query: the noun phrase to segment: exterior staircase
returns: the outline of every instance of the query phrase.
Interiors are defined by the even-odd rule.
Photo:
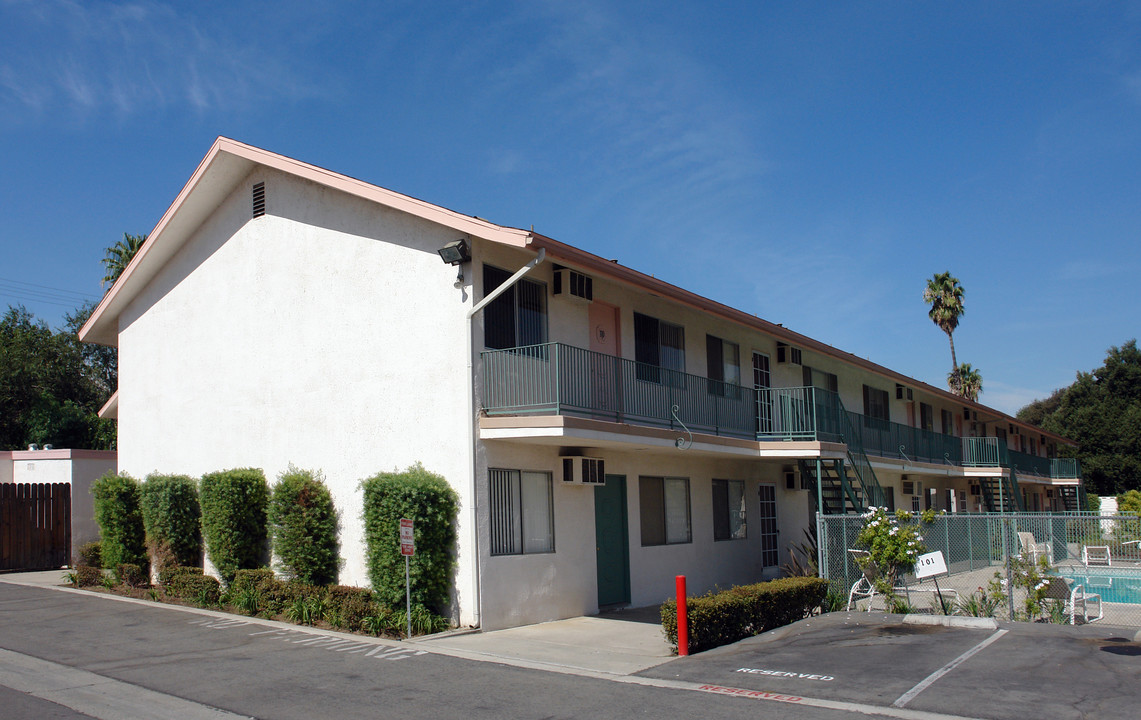
[[[817,402],[817,416],[821,426],[838,430],[838,440],[846,446],[846,461],[841,459],[820,461],[820,478],[816,476],[816,461],[799,460],[801,476],[810,480],[809,486],[817,503],[817,508],[822,509],[824,515],[863,513],[870,506],[882,506],[886,504],[886,496],[878,482],[865,451],[858,425],[854,423],[836,394],[828,393],[826,403]],[[817,394],[822,394],[826,391],[814,389]]]
[[[1078,486],[1060,486],[1058,490],[1063,503],[1064,510],[1068,512],[1074,512],[1079,511]]]
[[[995,513],[1003,513],[1024,512],[1022,498],[1013,469],[1010,469],[1010,477],[1002,477],[980,478],[980,488],[988,512]]]

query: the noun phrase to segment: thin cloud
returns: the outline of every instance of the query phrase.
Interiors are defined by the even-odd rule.
[[[265,40],[254,34],[236,31],[223,22],[208,30],[199,26],[199,21],[175,6],[154,2],[80,4],[69,0],[45,0],[36,3],[8,2],[0,5],[0,22],[5,28],[7,49],[0,60],[0,106],[8,115],[34,119],[48,113],[69,113],[82,118],[107,112],[121,117],[162,109],[185,107],[200,112],[221,109],[241,109],[269,99],[296,100],[321,94],[317,85],[292,68],[276,47],[264,47]]]

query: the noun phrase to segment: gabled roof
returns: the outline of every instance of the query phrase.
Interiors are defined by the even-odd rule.
[[[118,316],[126,306],[148,283],[242,180],[259,165],[267,167],[398,210],[479,238],[519,247],[526,245],[528,233],[462,214],[346,176],[223,137],[219,137],[148,237],[146,242],[119,278],[105,295],[79,333],[80,340],[114,347],[118,340]]]
[[[303,162],[220,136],[152,231],[141,249],[104,297],[78,334],[82,341],[117,346],[119,314],[242,181],[259,165],[271,168],[447,227],[468,235],[518,248],[545,249],[549,258],[628,284],[674,301],[760,331],[780,340],[867,370],[898,383],[920,388],[932,395],[986,414],[988,421],[1016,422],[1055,440],[1071,444],[1071,440],[1029,424],[987,406],[963,398],[755,316],[693,293],[618,263],[530,231],[507,227],[451,210]],[[117,393],[100,412],[110,418],[117,412]]]

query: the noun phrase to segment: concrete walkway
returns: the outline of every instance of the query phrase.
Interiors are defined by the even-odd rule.
[[[611,611],[598,616],[581,617],[489,632],[464,630],[412,639],[409,644],[431,652],[475,660],[499,662],[515,666],[593,674],[627,676],[676,659],[662,632],[657,607]],[[0,574],[0,582],[49,588],[64,586],[67,570]],[[98,597],[116,599],[120,596],[102,594]],[[176,605],[162,605],[167,608],[182,609]],[[297,629],[311,630],[301,625]]]

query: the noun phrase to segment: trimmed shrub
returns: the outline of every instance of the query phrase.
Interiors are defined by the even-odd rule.
[[[729,589],[687,599],[689,652],[698,652],[728,644],[805,618],[817,611],[826,597],[829,582],[821,578],[793,577]],[[677,649],[677,614],[676,599],[670,599],[661,606],[662,623],[667,640]]]
[[[291,465],[287,471],[281,474],[272,491],[268,514],[274,551],[279,560],[280,571],[288,578],[309,584],[326,585],[336,582],[340,564],[338,535],[338,519],[332,496],[319,471],[300,470]]]
[[[400,553],[399,522],[403,517],[414,520],[415,555],[410,559],[411,598],[413,605],[420,605],[439,613],[449,604],[456,538],[455,522],[458,504],[457,495],[444,478],[427,470],[418,463],[399,473],[381,473],[362,482],[367,562],[370,580],[377,600],[391,607],[403,607],[405,600],[405,562]]]
[[[348,586],[334,585],[327,589],[326,612],[326,620],[336,628],[354,631],[363,629],[364,618],[373,613],[372,593],[367,589]]]
[[[79,565],[76,569],[75,574],[77,587],[91,587],[103,585],[103,571],[99,567],[91,565]]]
[[[186,566],[199,564],[201,560],[201,514],[196,483],[190,476],[150,474],[142,486],[141,507],[148,549],[157,559],[155,564],[161,566],[169,563],[172,555],[174,564]]]
[[[208,474],[202,476],[199,495],[202,515],[202,532],[209,558],[227,584],[232,581],[237,570],[245,568],[257,568],[264,565],[267,553],[267,511],[268,489],[263,471],[259,469],[236,469]]]
[[[77,566],[85,566],[97,568],[102,568],[101,542],[97,541],[82,544],[77,550],[77,558],[76,562]]]
[[[91,490],[94,497],[94,511],[95,519],[100,528],[101,540],[101,562],[103,567],[113,569],[123,562],[146,566],[147,560],[144,545],[144,532],[140,504],[140,489],[138,481],[128,475],[108,472],[93,483]]]
[[[146,588],[149,584],[149,578],[146,572],[141,566],[131,563],[123,563],[118,565],[115,572],[119,583],[132,588]]]
[[[220,602],[221,590],[218,580],[210,576],[205,576],[201,568],[177,566],[163,569],[161,579],[164,591],[169,596],[193,602],[205,607],[217,606]]]

